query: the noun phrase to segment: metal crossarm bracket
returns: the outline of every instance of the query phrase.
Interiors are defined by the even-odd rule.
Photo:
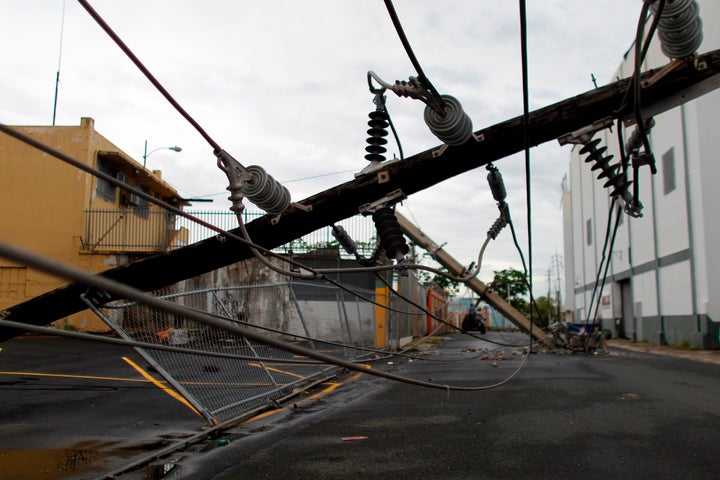
[[[395,204],[407,198],[407,197],[402,191],[398,189],[373,202],[361,205],[359,208],[359,212],[365,216],[369,215],[373,213],[380,208]]]

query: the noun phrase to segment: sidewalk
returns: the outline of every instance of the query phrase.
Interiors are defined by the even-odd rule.
[[[697,350],[677,348],[678,347],[662,346],[657,344],[645,342],[635,342],[625,339],[612,339],[607,342],[608,347],[643,353],[681,358],[698,362],[720,365],[720,350]]]

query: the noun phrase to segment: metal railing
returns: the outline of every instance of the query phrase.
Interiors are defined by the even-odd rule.
[[[170,250],[201,241],[218,234],[217,232],[202,226],[185,217],[178,217],[171,213],[159,210],[132,208],[117,210],[85,210],[84,233],[82,237],[83,251],[93,253],[119,252],[140,253],[156,253]],[[301,237],[275,249],[277,253],[288,253],[301,254],[327,247],[337,246],[337,242],[332,235],[332,228],[328,226]],[[339,222],[358,244],[358,250],[362,255],[370,256],[375,246],[376,231],[371,218],[358,215]],[[238,226],[235,214],[229,211],[191,211],[187,213],[224,230],[232,230]],[[264,212],[245,210],[243,213],[245,224],[264,215]]]
[[[161,252],[187,244],[188,234],[186,229],[176,227],[176,216],[168,212],[143,208],[130,207],[126,209],[85,210],[84,232],[82,238],[82,247],[84,251],[96,253],[115,252],[148,253]]]

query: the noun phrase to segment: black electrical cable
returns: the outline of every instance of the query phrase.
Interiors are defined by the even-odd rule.
[[[12,128],[0,123],[0,131],[9,135],[74,167],[107,181],[112,184],[135,194],[175,214],[183,217],[230,239],[277,257],[296,266],[312,271],[309,267],[286,257],[280,257],[272,251],[234,234],[217,227],[194,216],[178,208],[152,196],[147,193],[120,181],[115,178],[89,166]],[[390,310],[391,308],[358,294],[350,289],[323,274],[321,278],[361,299]],[[380,267],[381,268],[390,269],[405,268],[404,266]],[[435,272],[437,270],[427,268],[427,270]]]
[[[406,52],[418,75],[418,77],[442,106],[444,107],[444,101],[425,74],[417,58],[414,53],[397,14],[391,0],[384,0],[387,9],[397,33]]]
[[[83,333],[33,325],[9,320],[0,319],[0,327],[16,329],[36,333],[56,336],[87,341],[92,341],[135,348],[139,348],[210,357],[271,363],[289,363],[301,365],[321,365],[325,363],[314,360],[309,360],[286,358],[263,357],[217,352],[152,343],[106,336]]]
[[[598,295],[597,302],[599,305],[599,296],[602,295],[602,289],[598,290],[601,278],[602,271],[606,261],[609,263],[607,256],[607,249],[610,241],[611,233],[613,230],[613,217],[617,200],[613,195],[608,213],[605,235],[601,257],[598,267],[594,285],[592,291],[586,319],[586,325],[591,322],[593,306]]]
[[[430,311],[421,305],[415,302],[394,289],[390,282],[377,272],[375,272],[376,277],[389,288],[394,295],[421,310],[423,314],[429,316],[438,322],[452,329],[467,335],[477,340],[480,340],[489,343],[507,347],[521,347],[526,345],[518,345],[508,344],[484,338],[463,330],[455,325],[445,320],[441,317]]]
[[[622,122],[619,118],[616,122],[616,133],[619,147],[620,155],[620,163],[623,175],[625,180],[627,181],[628,170],[629,164],[629,158],[625,151],[624,140],[623,135],[623,126]]]
[[[219,152],[221,148],[200,125],[172,96],[164,87],[153,75],[132,51],[93,8],[86,0],[77,0],[81,5],[137,67],[155,87],[168,101],[200,134],[212,147],[214,152]]]
[[[397,146],[399,151],[399,156],[400,160],[404,160],[404,155],[401,141],[398,134],[389,112],[385,104],[385,111],[387,115],[387,119],[395,140]]]
[[[76,168],[108,182],[126,191],[134,194],[172,213],[183,217],[220,235],[232,240],[237,241],[249,247],[279,258],[286,262],[309,271],[312,269],[292,259],[280,256],[268,249],[254,243],[228,231],[222,229],[188,213],[179,208],[150,195],[150,194],[123,182],[112,176],[98,170],[83,163],[4,124],[0,123],[0,132],[5,133],[14,138],[54,157]]]
[[[364,347],[307,336],[257,324],[250,322],[244,321],[224,315],[204,311],[190,307],[188,307],[198,312],[212,316],[216,318],[240,325],[254,328],[268,332],[275,333],[301,340],[320,343],[327,345],[335,346],[345,348],[377,354],[387,355],[388,352],[383,350]],[[393,353],[388,356],[393,356],[406,357],[416,359],[417,356],[400,353]],[[368,359],[372,361],[377,359]]]
[[[647,54],[652,40],[657,29],[666,0],[659,0],[660,2],[657,13],[654,17],[647,35],[643,46],[641,50],[641,59],[640,63],[645,60]],[[622,110],[627,104],[627,100],[631,91],[634,91],[634,85],[639,76],[636,71],[633,71],[630,81],[626,90],[620,107],[616,111]],[[644,26],[647,21],[648,15],[647,9],[644,14],[641,12],[638,27],[636,28],[644,30]],[[636,31],[635,47],[643,38],[638,39],[638,35],[642,36],[642,32]]]
[[[213,148],[214,152],[222,151],[219,145],[205,131],[180,105],[142,63],[86,0],[78,0],[93,18],[126,54],[160,92],[173,106],[205,139]],[[161,205],[156,199],[134,188],[116,182],[114,178],[106,175],[104,179],[120,187],[137,194],[150,201],[221,234],[240,241],[252,248],[267,250],[228,232],[219,229],[177,209],[168,204]],[[424,74],[411,49],[390,1],[386,0],[386,4],[403,43],[415,66],[421,79],[427,82],[427,87],[439,98],[437,92]],[[472,390],[480,390],[497,386],[505,383],[516,376],[520,368],[513,375],[501,383],[487,387],[470,388]],[[20,138],[4,126],[0,124],[0,130],[16,138]],[[434,384],[427,384],[434,389],[439,387],[450,390],[450,386],[438,386]],[[109,280],[101,277],[94,277],[95,281],[103,282]],[[61,160],[74,160],[69,157],[62,155]],[[78,167],[87,171],[84,165],[77,162]],[[100,172],[88,172],[103,178]],[[33,145],[37,148],[48,153],[52,153],[43,148]],[[467,390],[467,388],[455,387],[451,389]],[[122,287],[130,288],[120,284],[116,284]],[[107,290],[113,291],[113,287]]]
[[[635,57],[634,61],[633,84],[634,95],[633,98],[633,111],[637,125],[636,126],[641,134],[645,151],[650,153],[650,146],[641,112],[641,95],[642,91],[641,76],[642,50],[642,40],[644,31],[644,27],[649,9],[649,3],[644,2],[641,11],[640,17],[637,28],[635,44]],[[634,196],[636,202],[638,198],[638,194],[639,182],[634,181]]]
[[[615,223],[612,236],[609,247],[611,252],[614,246],[616,236],[620,222],[621,215],[623,214],[621,209],[618,207],[615,219]],[[604,287],[608,272],[610,263],[609,259],[605,265],[604,274],[603,272],[602,281],[599,292],[601,294]],[[593,317],[593,326],[597,326],[599,322],[597,320],[599,301],[595,305],[595,313]]]
[[[656,12],[653,17],[653,21],[652,22],[644,43],[641,53],[641,58],[643,62],[646,57],[652,40],[656,31],[664,9],[667,0],[659,0],[658,7]]]
[[[193,216],[142,191],[119,181],[113,177],[106,174],[84,164],[9,127],[0,123],[0,131],[9,135],[39,150],[49,154],[75,167],[112,183],[133,193],[135,193],[159,206],[184,217],[205,227],[245,244],[252,245],[267,252],[272,253],[267,250],[248,241],[203,221],[198,218]],[[403,312],[382,304],[367,297],[361,295],[340,283],[326,276],[322,276],[324,280],[363,300],[383,308],[400,313],[405,313],[412,314],[412,312]],[[308,268],[298,262],[296,265]]]
[[[513,373],[501,381],[493,384],[473,387],[444,385],[426,381],[421,381],[370,368],[330,356],[326,354],[270,337],[266,337],[249,329],[230,324],[206,314],[197,312],[184,306],[154,297],[137,289],[120,283],[105,277],[93,275],[73,267],[37,255],[7,244],[0,241],[0,256],[52,275],[76,282],[132,300],[137,301],[147,306],[157,308],[173,314],[186,317],[198,322],[286,351],[358,372],[417,386],[448,391],[477,391],[493,389],[508,383],[518,375],[525,364],[529,355],[525,355],[522,362]]]
[[[194,216],[178,208],[152,196],[147,193],[120,181],[115,178],[89,166],[8,126],[0,123],[0,131],[7,134],[16,139],[50,155],[72,166],[104,180],[127,191],[136,194],[152,203],[157,205],[175,214],[186,218],[195,223],[211,230],[232,240],[238,241],[252,248],[274,256],[295,266],[313,271],[311,268],[286,257],[282,257],[269,250],[246,239],[217,227]],[[351,289],[325,275],[321,275],[318,279],[322,279],[363,300],[383,308],[400,313],[413,313],[400,311],[359,294]],[[392,269],[407,268],[407,266],[396,266],[372,268],[363,268],[362,271],[376,271],[380,269]],[[422,268],[435,273],[446,274],[435,269],[416,265],[415,268]]]
[[[240,320],[230,317],[194,309],[200,312],[205,313],[227,321],[273,333],[277,333],[297,339],[361,351],[383,355],[383,358],[370,358],[363,360],[368,362],[377,361],[385,358],[400,357],[437,363],[454,363],[457,361],[447,361],[422,357],[406,353],[409,350],[416,347],[432,336],[432,333],[426,337],[415,342],[412,342],[409,347],[398,352],[389,353],[385,350],[376,349],[316,338],[293,333]],[[422,308],[417,304],[413,303],[418,308]],[[516,347],[521,347],[525,345],[519,345]],[[514,346],[512,345],[502,345],[505,346]],[[401,294],[394,292],[399,296]],[[464,362],[469,359],[463,359]]]
[[[237,241],[251,248],[275,257],[294,266],[305,269],[317,275],[316,279],[328,279],[320,273],[305,265],[290,258],[279,255],[264,247],[231,232],[222,229],[188,213],[179,208],[161,200],[139,189],[120,181],[114,177],[98,170],[83,163],[4,124],[0,122],[0,131],[24,143],[50,155],[76,168],[108,182],[126,191],[137,195],[162,208],[219,234],[231,240]],[[446,274],[434,269],[420,265],[390,265],[358,269],[363,271],[400,269],[407,268],[417,268],[444,275]],[[350,269],[349,273],[354,273],[356,269]],[[343,268],[342,272],[349,271]]]
[[[533,272],[532,267],[532,215],[531,192],[530,145],[528,136],[529,134],[529,90],[528,58],[527,19],[526,4],[525,0],[519,0],[520,19],[521,53],[523,96],[523,139],[525,155],[526,194],[528,241],[528,260],[529,266],[527,278],[531,297],[532,298],[533,281],[532,276]],[[530,335],[532,339],[533,320],[532,309],[530,308]]]
[[[529,290],[530,305],[531,311],[533,306],[535,307],[535,311],[539,314],[540,311],[538,306],[535,301],[532,291],[530,282],[528,280],[528,270],[526,262],[521,248],[518,241],[514,225],[509,214],[509,206],[508,209],[508,224],[510,228],[514,244],[518,253],[520,257],[522,266],[523,266],[524,280],[525,285],[527,286]],[[532,325],[531,323],[531,334],[532,332]]]

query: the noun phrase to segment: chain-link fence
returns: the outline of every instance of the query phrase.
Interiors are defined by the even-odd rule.
[[[361,215],[357,215],[337,222],[336,225],[341,225],[356,243],[359,253],[365,256],[371,256],[375,247],[377,233],[371,217]],[[337,241],[332,234],[332,227],[328,226],[305,235],[277,248],[273,249],[276,253],[286,254],[291,251],[295,254],[304,254],[320,248],[337,245]],[[237,219],[234,212],[213,210],[211,211],[188,211],[187,213],[208,223],[225,230],[231,230],[237,227]],[[177,217],[173,226],[177,229],[186,229],[189,233],[188,242],[192,244],[213,236],[218,235],[215,231],[195,223],[191,220],[184,217]],[[248,223],[265,215],[265,212],[247,209],[243,211],[243,223]],[[341,250],[340,253],[343,258],[355,258]]]
[[[228,420],[287,395],[308,384],[333,374],[334,367],[322,364],[295,364],[292,354],[246,338],[136,303],[116,302],[100,310],[94,309],[118,335],[131,340],[175,346],[189,351],[180,353],[149,349],[135,348],[152,369],[163,377],[188,403],[211,423]],[[374,292],[369,291],[359,292],[365,299],[349,294],[330,284],[314,282],[283,282],[260,285],[246,285],[173,293],[170,289],[154,292],[155,296],[220,317],[230,324],[234,323],[272,337],[300,344],[324,353],[347,359],[357,359],[367,353],[350,347],[374,346],[375,325],[373,317],[374,306],[370,301]],[[190,349],[226,355],[220,358],[190,353]],[[228,354],[240,355],[251,358],[227,358]]]

